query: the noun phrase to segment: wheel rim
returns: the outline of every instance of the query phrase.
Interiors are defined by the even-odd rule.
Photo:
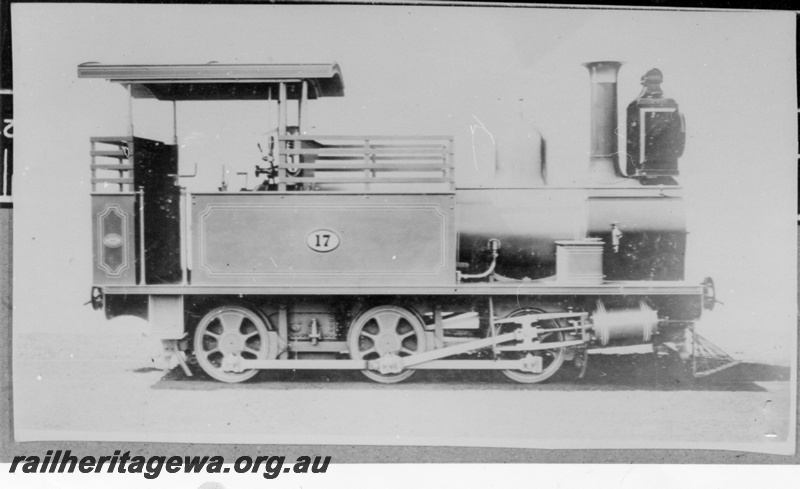
[[[380,306],[369,310],[359,316],[354,322],[350,329],[348,336],[348,345],[351,358],[365,360],[376,360],[382,357],[393,355],[404,357],[425,351],[424,332],[422,324],[411,311],[397,306]],[[382,383],[393,383],[402,381],[414,374],[415,370],[406,370],[399,373],[385,374],[370,370],[362,370],[363,374],[372,380]]]
[[[542,382],[553,376],[560,368],[564,361],[566,348],[558,348],[528,352],[520,351],[509,351],[499,352],[499,359],[518,359],[523,358],[530,353],[531,355],[542,358],[542,372],[538,373],[516,370],[502,370],[503,374],[516,382],[529,384]],[[562,331],[540,333],[539,338],[542,343],[554,343],[563,341],[564,336]],[[546,312],[538,309],[527,308],[515,311],[508,315],[509,318],[530,314],[542,313]],[[512,324],[502,324],[497,327],[497,334],[513,331],[517,327]],[[554,320],[548,320],[540,323],[545,328],[556,328],[560,325]]]
[[[242,382],[253,377],[258,371],[254,369],[245,370],[241,372],[233,372],[222,370],[223,359],[227,356],[238,356],[246,360],[267,359],[268,343],[267,329],[263,320],[255,313],[243,307],[237,306],[224,306],[215,309],[206,314],[197,327],[194,338],[194,352],[197,362],[206,373],[217,380],[230,383]]]

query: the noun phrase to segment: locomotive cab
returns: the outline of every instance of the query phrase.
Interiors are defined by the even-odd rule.
[[[100,78],[121,84],[129,93],[129,133],[119,137],[92,137],[91,162],[94,224],[95,285],[188,284],[190,270],[188,242],[188,213],[184,210],[186,193],[181,190],[177,125],[177,103],[188,101],[248,100],[273,101],[278,105],[278,125],[275,138],[292,137],[302,133],[308,101],[319,97],[342,96],[344,88],[338,65],[225,65],[217,64],[176,66],[112,65],[86,63],[77,67],[80,78]],[[139,99],[153,99],[173,103],[174,136],[171,144],[134,135],[133,102]],[[287,128],[289,100],[296,100],[298,128]],[[262,171],[278,173],[273,169],[264,170],[256,165],[256,177]],[[292,147],[293,141],[281,140],[284,147]],[[223,175],[222,189],[227,190],[227,184]]]

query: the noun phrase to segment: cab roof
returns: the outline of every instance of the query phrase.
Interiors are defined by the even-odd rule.
[[[78,65],[78,78],[99,78],[131,87],[131,93],[134,98],[152,98],[171,101],[208,100],[278,100],[279,83],[286,83],[288,99],[301,99],[301,81],[308,82],[308,99],[344,96],[343,80],[338,64],[220,64],[216,63],[175,65],[109,65],[91,62]]]

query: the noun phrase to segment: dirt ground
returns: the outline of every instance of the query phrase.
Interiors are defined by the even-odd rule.
[[[528,386],[510,383],[497,372],[448,372],[422,371],[404,383],[389,386],[372,383],[356,372],[261,372],[253,381],[238,385],[221,384],[200,375],[187,379],[179,368],[161,371],[151,359],[159,350],[158,344],[134,328],[106,327],[104,335],[90,326],[59,334],[16,332],[14,344],[14,387],[16,440],[87,440],[220,443],[266,443],[434,445],[552,448],[715,448],[783,453],[790,449],[793,438],[791,374],[788,366],[745,362],[696,383],[687,383],[656,368],[651,353],[591,355],[588,373],[582,381]]]

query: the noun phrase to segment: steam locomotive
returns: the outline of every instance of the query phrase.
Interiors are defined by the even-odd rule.
[[[546,184],[543,141],[538,141],[539,155],[509,170],[515,175],[482,187],[455,187],[453,137],[344,136],[307,134],[307,106],[313,99],[344,96],[343,76],[337,64],[78,65],[78,77],[110,80],[127,89],[130,98],[177,102],[219,100],[266,100],[277,109],[278,125],[265,143],[255,169],[258,185],[233,191],[225,181],[215,190],[189,193],[180,174],[177,133],[171,143],[134,136],[132,120],[127,136],[91,137],[91,167],[94,268],[91,304],[110,318],[127,314],[149,320],[153,336],[162,342],[166,358],[175,358],[189,376],[197,364],[207,376],[225,382],[243,382],[265,369],[355,369],[381,384],[403,381],[421,369],[498,370],[517,383],[536,383],[561,375],[584,375],[590,348],[652,343],[656,352],[686,363],[693,358],[693,323],[715,303],[713,281],[684,282],[686,231],[682,190],[675,179],[685,139],[684,121],[674,100],[664,97],[660,88],[662,73],[654,68],[642,78],[643,92],[628,107],[625,173],[618,160],[616,83],[620,62],[587,62],[591,85],[591,151],[586,184],[565,187]]]

